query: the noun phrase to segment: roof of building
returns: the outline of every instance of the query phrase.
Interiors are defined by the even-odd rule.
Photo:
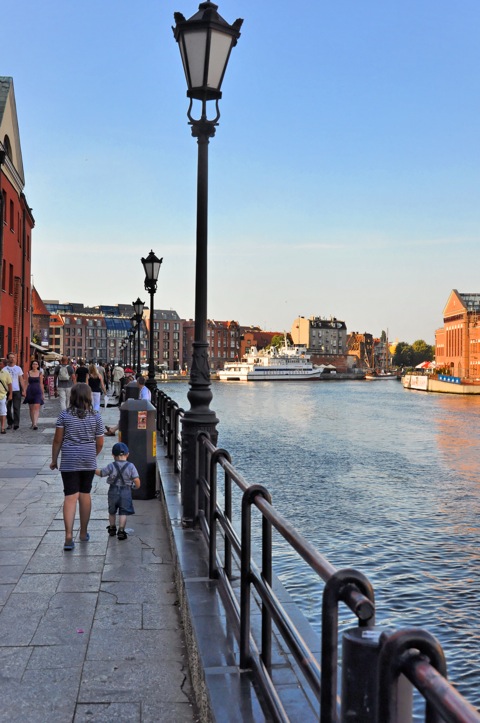
[[[458,292],[461,299],[468,311],[474,311],[472,310],[479,311],[480,309],[480,293],[468,293]]]
[[[12,77],[0,76],[0,124],[1,124],[5,110],[8,96],[13,81]]]
[[[32,289],[32,309],[34,315],[40,315],[49,316],[50,313],[34,286]]]

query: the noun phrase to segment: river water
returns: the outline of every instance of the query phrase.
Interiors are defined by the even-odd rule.
[[[272,494],[274,506],[337,568],[352,567],[364,573],[375,587],[377,626],[425,628],[438,638],[446,654],[450,679],[474,706],[480,707],[480,526],[479,521],[480,399],[407,391],[396,381],[246,383],[213,383],[213,408],[220,420],[218,445],[230,451],[233,463],[249,483],[263,483]],[[275,571],[319,632],[322,584],[297,555],[279,541],[274,559]],[[186,383],[170,383],[162,388],[184,408],[188,408]],[[342,613],[342,626],[355,624],[350,611]]]

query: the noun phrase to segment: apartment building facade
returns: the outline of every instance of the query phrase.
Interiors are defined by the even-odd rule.
[[[25,180],[13,84],[13,78],[0,76],[0,272],[1,278],[0,301],[0,356],[4,357],[8,352],[14,352],[17,356],[17,363],[24,368],[28,366],[30,358],[31,290],[31,243],[34,219],[24,193]]]
[[[436,366],[448,370],[454,376],[479,380],[480,376],[480,293],[462,293],[453,288],[450,294],[443,311],[443,326],[435,331],[435,358]]]

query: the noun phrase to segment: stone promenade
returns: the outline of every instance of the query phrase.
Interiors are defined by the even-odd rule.
[[[78,518],[75,527],[75,550],[63,552],[62,486],[60,474],[49,469],[52,439],[59,406],[56,400],[48,400],[42,410],[38,431],[31,430],[27,405],[22,407],[20,429],[0,436],[0,721],[11,723],[163,722],[180,723],[197,720],[173,575],[173,565],[163,507],[158,500],[135,501],[136,515],[128,520],[129,536],[125,542],[107,536],[107,485],[104,479],[95,478],[89,543],[78,541]],[[99,457],[99,467],[109,463],[114,438],[106,437],[104,450]],[[107,424],[118,421],[118,408],[101,410]]]

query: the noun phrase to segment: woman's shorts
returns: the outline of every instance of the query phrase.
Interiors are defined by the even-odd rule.
[[[65,496],[67,496],[78,493],[90,493],[91,491],[93,478],[95,474],[95,470],[80,470],[76,471],[61,471]]]
[[[114,515],[118,512],[119,515],[130,515],[135,514],[132,501],[131,487],[115,485],[111,485],[108,492],[108,510],[110,515]]]
[[[6,399],[6,397],[2,398],[4,399],[0,399],[0,416],[6,416],[7,412]]]

